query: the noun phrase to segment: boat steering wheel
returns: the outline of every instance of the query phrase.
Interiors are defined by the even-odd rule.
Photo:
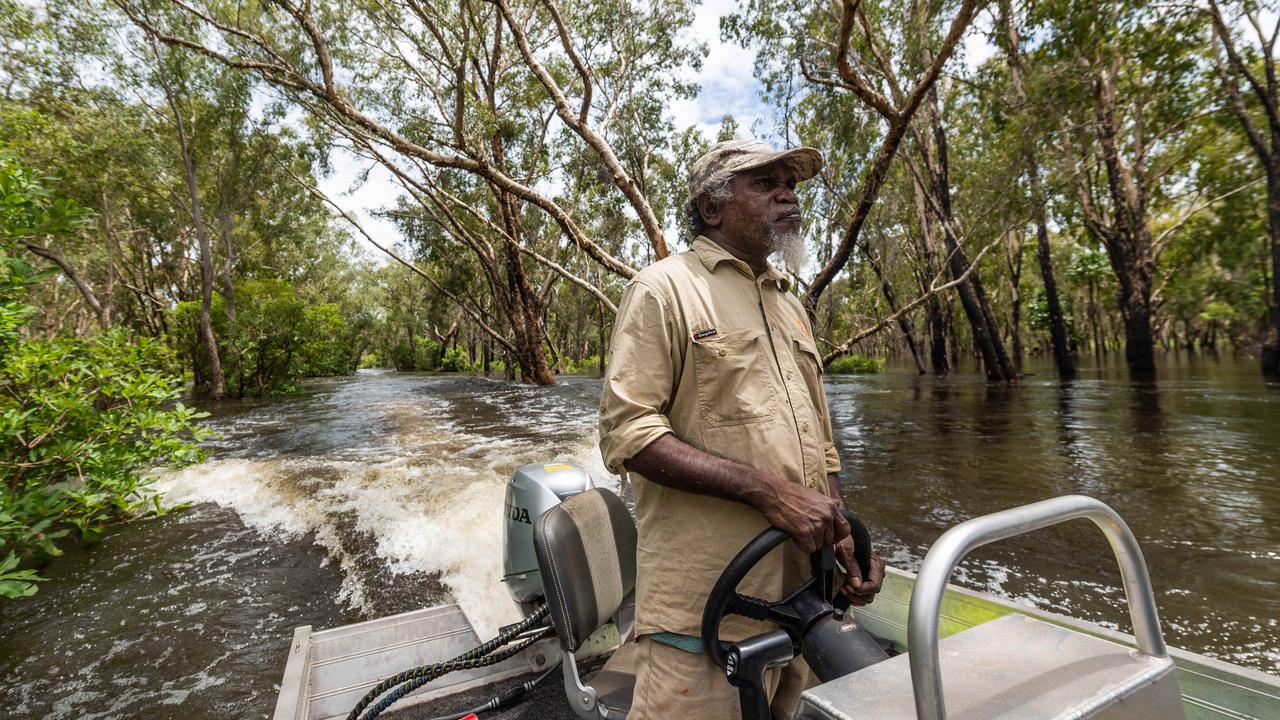
[[[739,584],[763,558],[791,537],[784,531],[770,526],[751,541],[730,561],[710,592],[702,618],[702,644],[714,662],[725,671],[728,681],[739,689],[744,720],[770,719],[763,674],[769,669],[782,666],[801,653],[823,683],[889,657],[881,647],[845,613],[850,603],[842,596],[836,596],[834,582],[835,556],[833,547],[823,547],[810,555],[811,576],[782,600],[771,602],[736,592]],[[729,614],[775,623],[780,628],[722,647],[719,637],[719,624]],[[872,544],[868,530],[854,515],[844,512],[854,539],[854,558],[864,579],[870,574]]]

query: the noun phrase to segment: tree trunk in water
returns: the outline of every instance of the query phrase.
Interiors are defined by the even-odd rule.
[[[930,362],[934,375],[941,376],[949,374],[951,369],[951,365],[948,357],[947,346],[948,329],[942,311],[942,304],[935,299],[930,299],[926,306],[926,320],[930,336]]]
[[[932,131],[932,147],[921,147],[922,154],[931,177],[932,189],[938,204],[939,219],[949,260],[948,265],[953,278],[961,278],[971,267],[954,233],[954,217],[951,205],[946,137],[937,106],[937,96],[935,91],[930,97],[927,115]],[[991,381],[1016,382],[1017,373],[1005,350],[998,334],[998,327],[978,275],[975,271],[957,286],[963,309],[970,324],[975,346],[981,356],[987,377]]]
[[[947,334],[950,364],[954,368],[959,368],[962,348],[955,319],[954,301],[948,297],[942,316],[942,320]]]
[[[1071,354],[1068,335],[1051,260],[1044,195],[1035,147],[1029,146],[1026,152],[1026,169],[1031,191],[1031,203],[1033,208],[1037,242],[1037,259],[1045,292],[1049,316],[1051,341],[1056,365],[1061,379],[1075,376],[1075,365]],[[1012,10],[1010,0],[1000,0],[999,22],[1004,32],[1012,85],[1021,109],[1026,107],[1027,98],[1023,76],[1024,62],[1020,47],[1020,37]],[[1020,367],[1021,358],[1019,353],[1015,350]]]
[[[1142,184],[1142,167],[1131,168],[1120,156],[1116,140],[1119,125],[1116,114],[1117,97],[1112,72],[1104,67],[1095,78],[1095,120],[1102,149],[1114,219],[1107,227],[1097,222],[1094,230],[1107,247],[1109,259],[1118,281],[1118,301],[1124,323],[1126,361],[1132,374],[1147,376],[1155,373],[1155,352],[1152,325],[1151,293],[1154,261],[1150,231],[1147,222],[1145,189]]]
[[[1262,348],[1261,368],[1264,374],[1275,377],[1280,377],[1280,167],[1268,173],[1268,210],[1270,249],[1272,268],[1271,279],[1270,326]]]
[[[1122,282],[1118,300],[1121,307],[1125,333],[1125,357],[1131,373],[1143,375],[1155,374],[1155,353],[1150,304],[1150,278],[1133,277],[1130,282]],[[1125,272],[1139,273],[1136,269],[1130,269]]]
[[[932,223],[924,195],[926,191],[912,175],[912,185],[917,217],[920,224],[919,238],[927,276],[922,278],[920,282],[922,294],[928,293],[933,279],[940,277],[941,271],[937,258],[935,237]],[[949,374],[952,366],[948,359],[947,346],[948,327],[943,314],[943,305],[938,296],[933,294],[926,303],[926,324],[930,338],[930,362],[934,376],[943,376]]]
[[[1037,260],[1045,293],[1050,325],[1050,334],[1055,362],[1060,378],[1070,378],[1076,375],[1075,361],[1072,356],[1065,318],[1059,296],[1055,274],[1053,269],[1045,209],[1045,202],[1037,159],[1032,152],[1028,160],[1036,227],[1037,249]]]
[[[510,319],[516,353],[515,360],[519,367],[521,381],[539,385],[553,385],[557,382],[547,363],[542,344],[544,333],[541,308],[537,293],[529,283],[518,248],[511,242],[504,242],[507,277],[507,293],[509,301]],[[504,193],[499,197],[505,230],[518,243],[520,238],[518,217],[514,199]]]
[[[1094,346],[1094,353],[1097,358],[1104,356],[1106,351],[1099,307],[1097,303],[1097,290],[1094,280],[1088,280],[1088,294],[1089,302],[1088,311]]]
[[[872,269],[880,283],[882,294],[888,305],[891,313],[897,313],[899,307],[893,290],[883,272],[882,268],[869,243],[865,238],[859,238],[859,247]],[[905,338],[919,375],[923,375],[927,372],[920,353],[912,324],[908,314],[903,314],[897,319],[897,323]]]
[[[216,401],[225,395],[225,383],[216,341],[211,322],[211,308],[214,270],[209,236],[204,221],[193,154],[188,142],[183,121],[173,93],[167,82],[163,61],[152,39],[152,46],[157,62],[157,68],[168,104],[173,114],[191,208],[192,219],[199,246],[201,285],[201,303],[198,332],[205,351],[209,373],[210,397]]]
[[[1012,361],[1015,369],[1020,375],[1023,369],[1023,348],[1020,330],[1022,299],[1020,288],[1020,281],[1022,270],[1023,248],[1016,232],[1009,235],[1015,242],[1013,247],[1006,246],[1006,257],[1010,272],[1011,305],[1010,330],[1012,349]]]

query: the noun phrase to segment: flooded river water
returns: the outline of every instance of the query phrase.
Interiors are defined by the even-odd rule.
[[[169,503],[192,503],[190,510],[113,529],[93,548],[73,550],[45,570],[48,581],[34,598],[0,604],[0,715],[18,718],[172,718],[184,720],[270,717],[293,626],[329,627],[455,598],[487,632],[516,616],[499,579],[504,481],[519,464],[557,460],[579,464],[610,485],[595,448],[598,380],[565,377],[556,388],[532,388],[478,378],[363,372],[355,377],[315,381],[292,397],[221,404],[211,420],[221,439],[210,442],[208,462],[159,478]],[[1061,384],[1049,373],[1029,376],[1016,390],[989,386],[978,377],[919,378],[909,371],[829,379],[828,390],[850,507],[866,521],[891,564],[912,570],[943,529],[976,515],[1067,493],[1088,493],[1116,507],[1138,536],[1150,565],[1167,641],[1174,645],[1272,673],[1280,669],[1280,388],[1262,381],[1253,362],[1181,357],[1164,365],[1158,384],[1132,384],[1122,371],[1086,371],[1078,380]],[[955,576],[960,584],[1128,630],[1123,596],[1107,544],[1088,522],[1077,522],[975,552]]]

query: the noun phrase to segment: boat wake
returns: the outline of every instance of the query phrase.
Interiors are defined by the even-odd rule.
[[[275,540],[311,538],[340,569],[343,580],[336,599],[367,618],[451,600],[458,602],[483,637],[519,617],[502,584],[502,509],[506,481],[517,466],[533,462],[569,462],[584,467],[600,485],[617,485],[598,459],[593,403],[563,402],[549,395],[558,422],[551,424],[545,406],[539,414],[521,413],[521,402],[532,389],[493,384],[505,397],[492,398],[470,392],[473,407],[461,408],[449,397],[451,387],[420,378],[420,389],[441,393],[404,392],[363,404],[359,411],[380,431],[356,444],[331,447],[342,442],[311,423],[298,430],[313,436],[301,443],[289,441],[290,429],[254,457],[214,457],[206,463],[159,475],[156,486],[168,503],[212,503],[234,510],[246,525]],[[264,418],[252,416],[230,420],[225,430],[234,433],[246,422],[263,434]],[[284,424],[292,420],[285,414],[266,425]]]

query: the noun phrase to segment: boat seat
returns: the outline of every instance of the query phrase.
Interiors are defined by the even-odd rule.
[[[587,683],[580,678],[575,654],[595,631],[610,621],[618,622],[620,635],[625,631],[620,617],[633,611],[636,568],[636,528],[630,513],[617,495],[606,489],[594,488],[569,498],[540,515],[534,523],[534,545],[551,619],[565,656],[563,666],[565,689],[571,708],[584,720],[625,718],[630,708],[635,674],[607,665]]]
[[[1117,644],[1015,613],[990,621],[943,639],[939,646],[949,720],[1171,720],[1184,717],[1172,660],[1148,656]],[[799,720],[917,720],[909,652],[806,691],[796,715]]]

